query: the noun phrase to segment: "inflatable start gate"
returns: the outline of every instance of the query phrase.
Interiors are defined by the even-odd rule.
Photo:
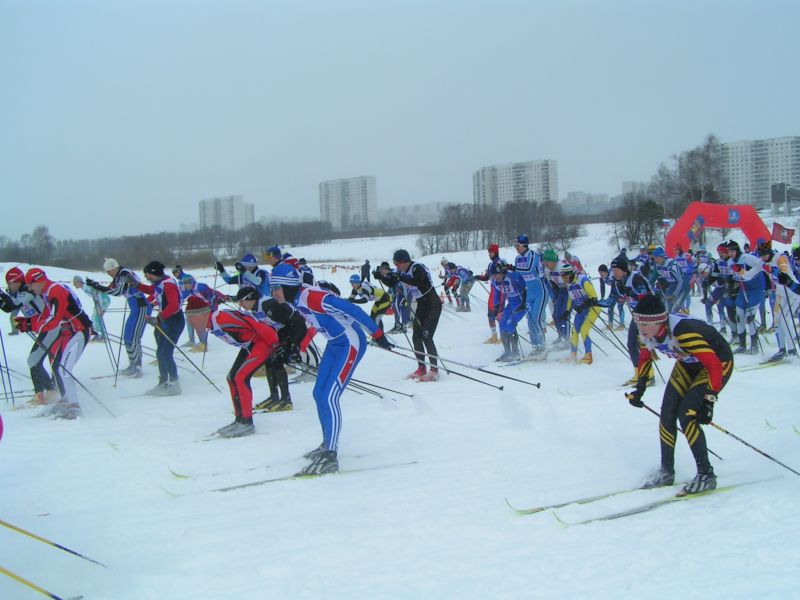
[[[675,256],[678,245],[685,251],[689,249],[692,243],[697,240],[702,230],[707,228],[726,229],[740,229],[748,239],[751,247],[755,248],[759,242],[771,240],[771,234],[753,207],[749,205],[727,205],[693,202],[687,208],[667,234],[665,238],[665,251],[670,256]]]

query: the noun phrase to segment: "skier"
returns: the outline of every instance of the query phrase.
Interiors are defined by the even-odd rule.
[[[300,272],[302,280],[305,285],[315,285],[315,278],[312,269],[308,266],[305,258],[300,258],[298,261],[298,271]]]
[[[404,285],[400,283],[395,287],[390,287],[385,291],[390,295],[395,319],[394,327],[386,333],[405,333],[410,317],[410,312],[411,299]],[[392,271],[391,267],[387,261],[382,261],[378,269],[374,270],[372,274],[383,288],[381,277],[389,275]]]
[[[452,305],[451,293],[453,298],[455,298],[456,309],[460,309],[460,298],[458,294],[458,289],[460,282],[455,272],[455,264],[449,261],[442,264],[445,273],[440,277],[443,281],[442,286],[448,303]]]
[[[103,269],[113,280],[108,286],[100,284],[87,277],[86,285],[94,290],[114,296],[127,298],[129,314],[124,324],[123,337],[129,361],[128,367],[119,372],[120,375],[137,378],[142,376],[142,352],[141,341],[147,318],[152,314],[152,306],[148,303],[144,294],[136,288],[140,280],[134,272],[125,267],[121,267],[117,260],[113,258],[105,258]]]
[[[474,284],[475,279],[472,271],[462,266],[457,266],[453,263],[448,263],[450,273],[453,273],[458,280],[459,300],[459,305],[456,312],[471,312],[470,299],[469,294]]]
[[[645,276],[638,269],[631,272],[629,262],[623,253],[611,261],[610,265],[613,278],[613,294],[604,300],[598,301],[598,305],[604,307],[612,306],[621,300],[632,310],[636,307],[639,297],[655,293]],[[634,368],[634,375],[625,385],[635,385],[638,380],[638,371],[639,353],[638,330],[635,321],[632,321],[628,330],[627,345],[629,356]],[[647,385],[653,385],[655,380],[652,369],[648,376]]]
[[[239,291],[237,298],[242,310],[252,314],[258,321],[267,325],[277,332],[278,345],[266,363],[266,373],[270,396],[256,405],[255,409],[267,412],[279,412],[293,410],[293,405],[289,389],[288,375],[285,366],[288,361],[301,363],[300,346],[308,332],[305,319],[293,306],[274,297],[263,297],[255,290],[246,288]]]
[[[568,297],[567,304],[563,318],[568,321],[572,309],[576,312],[575,321],[572,328],[570,341],[571,347],[571,355],[566,360],[573,363],[577,362],[577,347],[579,334],[584,339],[584,356],[580,359],[580,363],[589,365],[593,362],[591,337],[590,333],[593,326],[600,313],[596,292],[590,280],[585,274],[579,275],[571,263],[562,265],[561,276],[566,288]]]
[[[181,302],[186,301],[185,317],[187,322],[187,329],[196,333],[198,343],[190,349],[196,352],[205,352],[207,348],[207,339],[208,331],[207,326],[210,313],[216,310],[221,302],[225,302],[228,297],[224,294],[213,289],[205,283],[198,283],[192,275],[184,274],[179,281],[181,290],[180,295]],[[194,335],[190,335],[190,339],[194,339]]]
[[[532,357],[536,360],[544,360],[546,355],[544,327],[545,321],[545,308],[546,292],[544,284],[542,267],[539,254],[529,248],[528,235],[522,234],[516,238],[514,246],[519,255],[515,258],[514,270],[521,274],[526,283],[527,291],[526,297],[527,305],[527,315],[530,337],[533,348]]]
[[[270,284],[269,273],[264,269],[258,267],[258,263],[254,255],[249,253],[244,255],[240,261],[234,264],[238,274],[232,276],[228,274],[221,262],[217,261],[215,267],[227,284],[237,284],[240,290],[245,287],[253,287],[259,290],[262,295],[269,295]],[[279,257],[281,251],[278,249]],[[268,257],[273,256],[268,253]]]
[[[155,260],[148,263],[143,270],[145,278],[151,283],[145,284],[138,282],[132,284],[140,291],[154,296],[159,308],[158,317],[149,316],[147,322],[155,328],[156,351],[159,373],[158,384],[145,394],[155,396],[173,396],[181,394],[181,389],[174,357],[174,351],[178,340],[185,326],[185,319],[181,307],[180,289],[176,281],[165,274],[163,264]]]
[[[561,269],[565,263],[559,260],[556,251],[552,249],[546,249],[542,255],[542,262],[544,269],[546,287],[550,300],[550,308],[558,338],[552,346],[556,349],[564,349],[570,346],[569,337],[569,319],[563,319],[567,307],[568,297],[566,286],[561,277]]]
[[[500,343],[497,333],[496,324],[499,312],[499,307],[504,304],[504,299],[495,282],[491,272],[493,266],[500,260],[499,253],[499,246],[495,243],[490,243],[487,249],[489,255],[490,261],[489,265],[484,273],[474,277],[479,281],[488,281],[490,284],[489,293],[489,297],[487,301],[487,316],[490,329],[490,337],[483,344],[495,344]]]
[[[716,488],[716,477],[709,461],[705,437],[701,425],[711,423],[715,404],[733,369],[733,355],[727,341],[710,325],[684,315],[668,315],[661,299],[651,295],[640,300],[632,313],[640,333],[639,377],[635,389],[625,395],[633,407],[643,407],[642,397],[646,389],[648,375],[651,371],[654,350],[677,360],[668,381],[661,405],[659,431],[661,454],[661,467],[650,477],[644,487],[659,487],[674,484],[674,452],[679,421],[696,463],[698,472],[694,479],[683,487],[683,494],[693,494]]]
[[[622,331],[626,330],[625,323],[624,300],[620,298],[613,283],[613,279],[606,264],[601,264],[598,269],[601,293],[601,300],[605,298],[605,286],[609,286],[609,298],[616,298],[617,302],[608,306],[608,319],[607,328],[611,330]],[[614,327],[615,309],[618,312],[619,324],[616,328]]]
[[[361,267],[361,280],[368,282],[370,281],[370,264],[367,258],[364,263]]]
[[[76,384],[72,373],[89,340],[91,332],[91,320],[84,312],[76,295],[65,285],[49,280],[44,271],[38,268],[30,268],[25,275],[25,283],[33,294],[41,297],[44,302],[44,308],[41,314],[30,317],[17,317],[17,324],[20,331],[32,331],[38,334],[54,331],[58,332],[55,342],[47,348],[54,376],[60,396],[59,400],[38,415],[61,419],[73,420],[82,415],[81,407],[78,401]]]
[[[401,284],[406,286],[409,295],[417,304],[416,312],[412,312],[413,322],[413,329],[412,341],[418,362],[418,368],[407,377],[425,382],[438,381],[438,353],[433,338],[442,310],[442,303],[435,292],[430,273],[422,263],[412,262],[409,253],[402,248],[394,252],[393,261],[397,270],[382,276],[378,279],[391,288]],[[425,360],[426,352],[430,363],[430,371],[428,372]]]
[[[742,252],[737,242],[731,240],[728,245],[730,266],[733,272],[733,280],[739,287],[739,293],[736,298],[737,330],[739,345],[733,353],[738,354],[757,354],[759,350],[759,342],[755,322],[755,311],[764,297],[765,285],[763,274],[763,264],[761,260],[751,254]],[[751,345],[749,351],[747,347],[747,331],[750,335]]]
[[[346,299],[349,302],[357,304],[364,304],[370,301],[374,302],[370,312],[370,318],[375,321],[381,330],[383,330],[382,317],[388,311],[392,304],[392,300],[389,294],[383,290],[378,288],[374,288],[371,284],[365,281],[358,274],[352,274],[349,280],[352,287],[351,295]]]
[[[665,250],[661,247],[657,247],[653,253],[653,257],[655,266],[656,278],[655,282],[657,287],[661,292],[665,299],[665,303],[671,313],[682,309],[681,303],[683,298],[684,278],[683,273],[675,261],[667,256]]]
[[[29,403],[36,405],[46,405],[55,399],[56,391],[56,384],[43,366],[44,360],[50,355],[50,349],[58,338],[60,333],[58,329],[48,329],[37,334],[34,344],[28,356],[27,360],[34,391],[34,397]],[[21,312],[24,319],[32,319],[41,315],[45,308],[45,303],[42,297],[31,292],[25,283],[25,274],[17,267],[13,267],[6,272],[5,277],[8,287],[6,292],[0,292],[0,309],[11,314],[11,319],[16,319],[16,313]],[[15,331],[17,327],[17,320],[13,321]]]
[[[85,285],[84,279],[77,275],[73,277],[73,285],[77,290],[82,290],[89,295],[93,302],[93,311],[91,316],[93,335],[89,342],[103,342],[107,339],[107,334],[104,323],[103,316],[110,304],[111,300],[109,295],[90,288],[90,293],[84,289]]]
[[[777,362],[782,360],[787,356],[797,356],[797,346],[800,342],[796,337],[797,331],[794,325],[794,316],[800,308],[800,295],[792,291],[791,284],[798,284],[789,263],[788,257],[774,252],[769,243],[759,244],[758,251],[759,255],[770,275],[774,286],[775,298],[775,303],[773,307],[773,317],[776,327],[776,337],[778,348],[778,352],[768,359],[768,362]],[[787,337],[791,344],[787,352]]]
[[[223,341],[240,349],[238,354],[226,378],[229,387],[235,418],[233,422],[217,430],[219,437],[231,438],[242,437],[255,433],[253,421],[252,391],[250,381],[254,372],[265,364],[278,344],[278,336],[273,328],[259,321],[253,316],[239,311],[217,310],[212,312],[209,321],[210,332]],[[257,289],[244,287],[238,292],[244,297],[260,295]]]
[[[181,347],[196,348],[197,344],[195,337],[195,327],[190,326],[189,311],[205,306],[197,299],[188,299],[186,312],[187,324],[186,330],[188,337],[188,341]],[[191,275],[185,273],[181,265],[175,265],[171,271],[174,278],[181,287],[181,297],[184,301],[184,298],[182,281],[185,276],[191,277]],[[205,326],[207,322],[207,317],[202,322],[203,340],[207,337]],[[201,351],[205,343],[203,342],[199,351]]]
[[[500,357],[495,360],[502,363],[521,359],[518,334],[516,330],[517,325],[525,314],[526,304],[527,287],[522,276],[511,269],[509,264],[501,259],[490,265],[490,272],[497,287],[506,303],[498,305],[500,337],[504,350]]]
[[[273,267],[272,279],[273,285],[280,285],[283,298],[297,309],[310,325],[327,339],[327,344],[320,362],[313,392],[323,436],[323,443],[305,456],[312,461],[300,471],[299,475],[320,475],[338,471],[337,453],[342,420],[339,399],[366,350],[367,344],[363,329],[367,329],[375,342],[380,348],[389,349],[393,347],[376,324],[358,307],[321,288],[302,285],[297,270],[286,264]]]

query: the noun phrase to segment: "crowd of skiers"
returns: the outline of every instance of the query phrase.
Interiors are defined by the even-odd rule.
[[[161,262],[152,261],[143,268],[143,278],[111,257],[103,264],[109,283],[74,277],[74,288],[88,293],[94,306],[90,319],[73,289],[49,279],[42,269],[11,269],[6,273],[7,291],[0,296],[0,308],[15,315],[14,329],[31,333],[35,340],[28,361],[37,404],[49,404],[43,414],[70,419],[81,414],[72,370],[90,339],[108,343],[111,338],[103,319],[112,295],[125,298],[123,338],[129,364],[118,374],[135,379],[142,376],[142,337],[147,324],[154,328],[159,379],[148,395],[171,396],[182,393],[174,353],[185,327],[189,333],[188,350],[206,353],[208,332],[240,350],[227,376],[235,420],[216,432],[220,437],[240,437],[254,433],[253,409],[272,412],[292,409],[286,366],[289,362],[316,378],[313,393],[322,430],[322,444],[306,456],[311,460],[302,474],[322,474],[338,470],[337,450],[342,421],[339,399],[367,348],[366,331],[377,346],[390,350],[394,347],[384,334],[383,317],[394,313],[395,323],[389,334],[405,333],[409,327],[418,368],[408,377],[425,383],[439,380],[439,358],[434,339],[444,304],[455,305],[455,312],[469,312],[476,281],[487,291],[488,343],[504,346],[497,362],[546,361],[549,350],[569,350],[563,362],[593,364],[592,333],[626,330],[626,307],[631,313],[626,346],[634,369],[628,401],[639,407],[646,387],[654,383],[652,363],[656,351],[679,359],[667,385],[661,413],[662,465],[652,485],[663,485],[674,477],[672,458],[678,421],[697,459],[699,478],[689,492],[702,491],[715,483],[699,425],[709,421],[716,396],[730,377],[734,354],[759,352],[759,335],[775,329],[778,351],[768,360],[779,361],[798,350],[796,318],[800,304],[800,250],[777,254],[766,241],[752,252],[732,241],[719,244],[715,258],[702,247],[695,252],[676,248],[672,259],[661,246],[643,246],[632,258],[623,250],[591,278],[578,258],[566,251],[561,257],[553,250],[536,251],[523,233],[514,240],[514,259],[503,260],[497,243],[488,245],[488,265],[480,274],[442,258],[438,286],[429,268],[402,249],[372,271],[368,261],[348,279],[352,290],[345,297],[334,284],[316,279],[305,259],[296,259],[273,245],[266,254],[267,269],[251,254],[245,254],[230,273],[217,261],[214,286],[199,282],[177,265],[169,276]],[[271,395],[254,405],[251,378],[264,370]],[[687,317],[693,295],[705,306],[706,323]],[[216,289],[216,277],[239,288],[236,295],[225,295]],[[328,340],[320,356],[312,340],[317,333]],[[737,348],[733,353],[723,335],[729,329]],[[529,338],[516,331],[524,317]],[[355,305],[372,303],[369,315]],[[771,308],[772,324],[767,326],[766,305]],[[547,342],[548,326],[555,333]]]

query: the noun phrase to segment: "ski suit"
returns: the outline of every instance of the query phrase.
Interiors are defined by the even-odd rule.
[[[527,315],[529,331],[534,349],[541,352],[544,348],[545,338],[544,330],[545,324],[545,307],[546,293],[540,256],[537,252],[527,249],[523,253],[516,256],[514,266],[514,270],[522,276],[526,284],[527,292],[526,300],[527,304]]]
[[[35,341],[27,359],[34,390],[37,393],[55,389],[55,384],[43,365],[45,359],[60,333],[58,329],[52,329],[47,331],[43,331],[36,334]],[[0,292],[0,307],[4,312],[13,313],[19,310],[24,318],[33,318],[41,315],[45,308],[45,303],[42,297],[32,294],[24,284],[14,293],[10,289],[5,292]]]
[[[568,298],[566,311],[576,310],[576,314],[570,338],[571,352],[576,354],[579,336],[584,339],[584,351],[588,353],[592,352],[592,345],[590,333],[593,326],[600,313],[600,309],[597,305],[597,294],[589,278],[585,275],[578,275],[567,287]]]
[[[154,295],[159,306],[158,327],[154,333],[157,348],[156,353],[159,371],[159,384],[178,381],[177,366],[174,359],[175,346],[185,326],[185,319],[181,307],[180,291],[177,283],[172,277],[165,277],[151,285],[139,284],[139,290]]]

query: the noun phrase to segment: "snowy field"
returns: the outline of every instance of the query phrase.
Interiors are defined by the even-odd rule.
[[[82,595],[87,600],[277,599],[752,598],[799,598],[800,478],[713,428],[706,428],[709,447],[725,459],[712,459],[720,484],[779,478],[617,520],[566,527],[549,511],[523,517],[510,510],[504,499],[524,508],[635,487],[659,461],[658,421],[651,413],[629,406],[620,387],[631,375],[631,365],[610,342],[596,336],[595,364],[577,367],[558,362],[567,352],[551,353],[548,363],[499,368],[493,364],[500,347],[480,343],[488,336],[483,289],[475,284],[472,313],[443,312],[436,338],[441,356],[542,385],[540,389],[454,365],[453,369],[480,381],[445,374],[437,384],[405,381],[415,363],[371,347],[354,376],[413,396],[383,391],[383,398],[346,391],[339,459],[342,470],[385,467],[306,480],[288,480],[227,492],[207,490],[292,474],[305,464],[301,454],[317,446],[321,438],[310,383],[292,384],[294,412],[255,415],[257,434],[243,439],[198,441],[232,419],[230,398],[217,392],[184,361],[180,362],[183,396],[171,398],[136,397],[156,383],[157,368],[146,363],[143,379],[112,381],[109,360],[103,345],[91,343],[74,372],[117,416],[113,418],[87,394],[80,395],[85,417],[75,422],[35,419],[35,410],[1,405],[6,434],[0,442],[1,518],[111,566],[107,570],[5,528],[0,528],[0,565],[64,598]],[[800,418],[796,363],[734,374],[716,406],[715,422],[800,471]],[[415,256],[412,235],[291,249],[312,263],[346,258],[375,265],[402,244]],[[561,520],[574,522],[636,506],[672,494],[664,489],[629,493],[556,511]],[[614,255],[604,226],[592,226],[573,248],[591,272]],[[236,350],[211,339],[204,370],[222,390]],[[26,373],[25,359],[32,343],[24,336],[7,337],[7,320],[1,323],[11,368]],[[42,596],[6,577],[0,577],[0,600],[20,600]],[[686,481],[696,473],[685,439],[679,438],[676,453],[677,478]],[[479,273],[487,266],[485,251],[447,256]],[[349,269],[317,273],[347,291]],[[108,322],[112,333],[121,330],[122,301],[114,300]],[[644,402],[658,410],[664,386],[661,381],[645,395]],[[253,379],[256,401],[266,397],[266,380]],[[49,269],[52,279],[71,280],[72,271]],[[737,357],[737,366],[757,363],[764,357]],[[657,365],[667,378],[673,362],[663,358]],[[437,274],[440,255],[424,258]],[[154,348],[151,329],[143,341]],[[693,313],[700,315],[702,306],[694,299]],[[31,386],[15,378],[17,390]]]

